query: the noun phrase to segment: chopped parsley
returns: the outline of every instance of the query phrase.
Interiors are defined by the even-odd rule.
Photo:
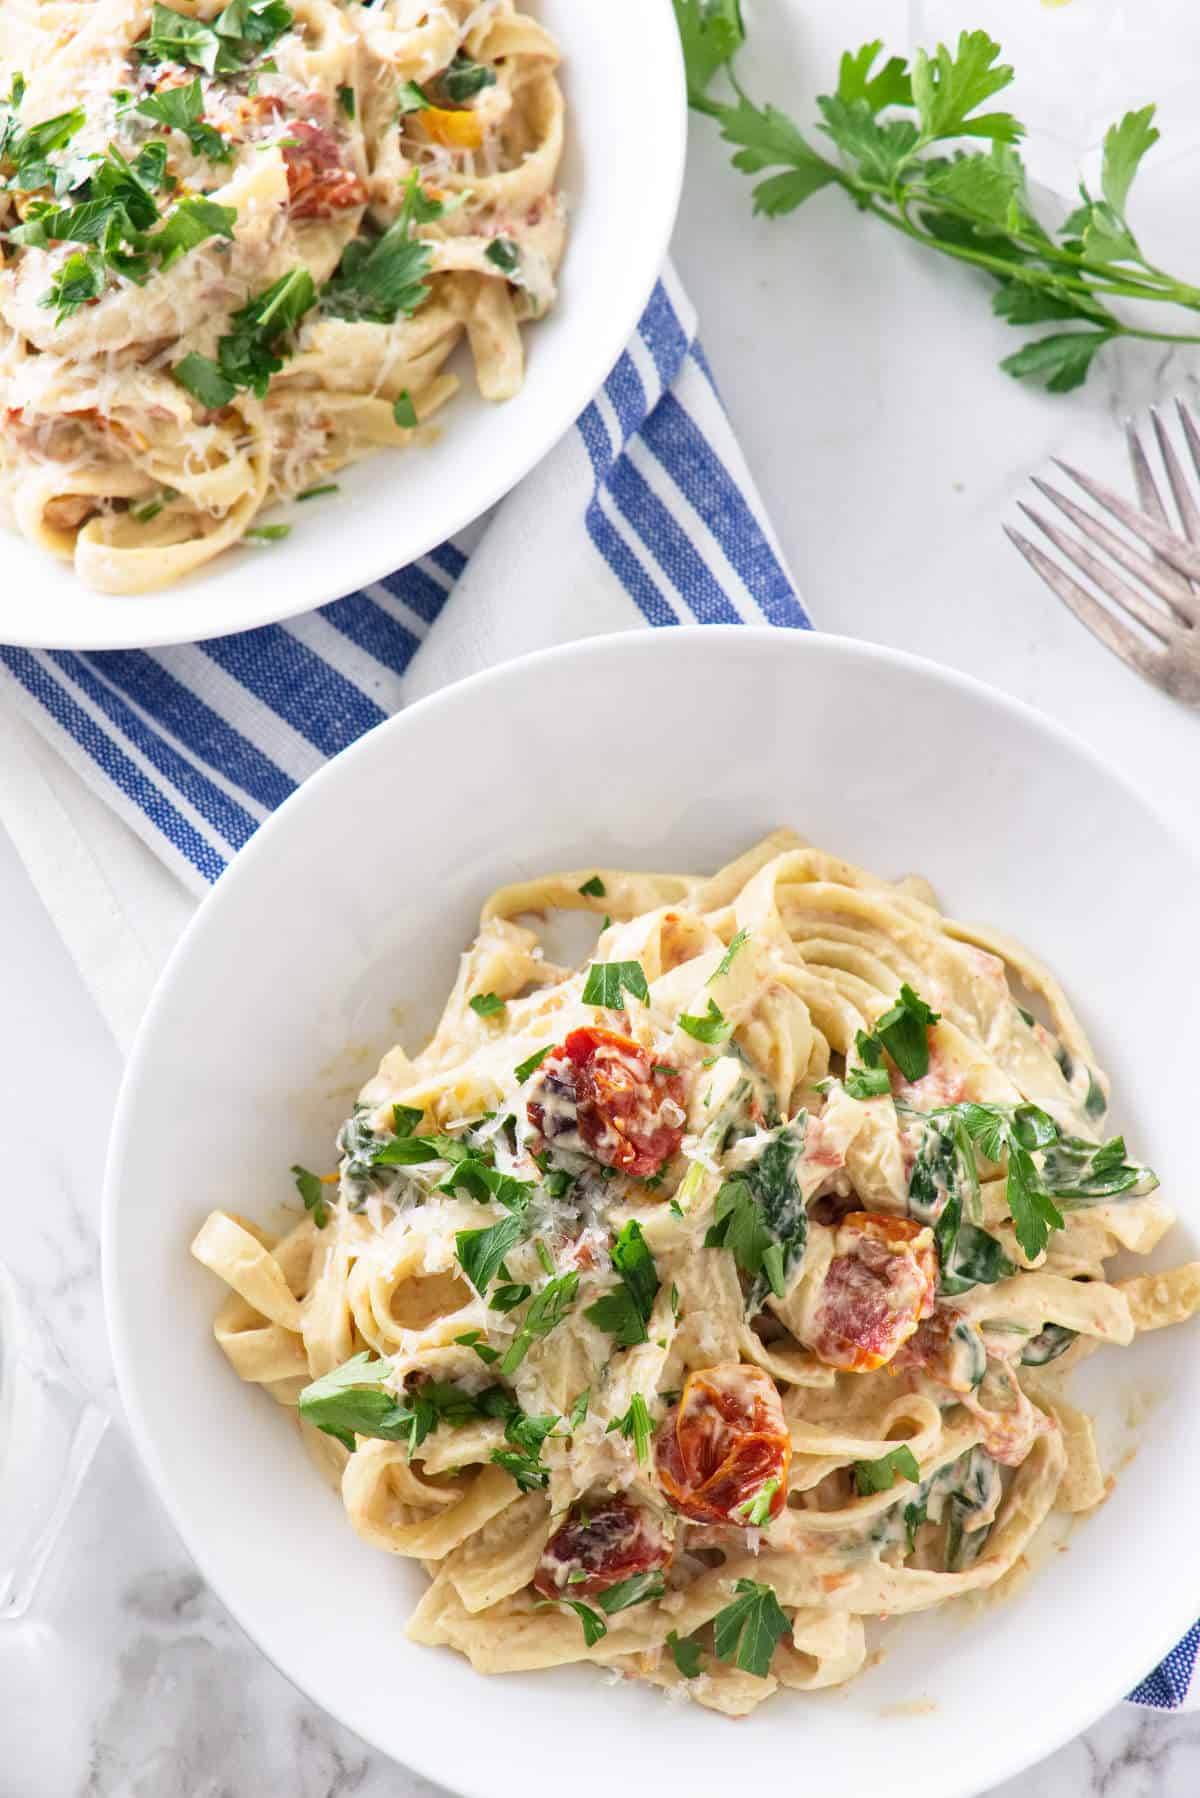
[[[653,1569],[634,1574],[597,1594],[597,1602],[605,1613],[610,1616],[634,1605],[662,1597],[666,1591],[662,1570]]]
[[[678,1027],[700,1042],[710,1045],[726,1040],[731,1035],[732,1027],[713,1000],[708,998],[706,1015],[700,1016],[682,1013],[677,1018]]]
[[[792,1629],[771,1586],[739,1578],[734,1585],[735,1599],[713,1618],[714,1652],[718,1658],[760,1678],[767,1676],[776,1643]]]
[[[640,1466],[648,1461],[649,1446],[652,1433],[652,1423],[645,1399],[641,1393],[635,1393],[625,1414],[612,1420],[607,1427],[606,1434],[617,1432],[624,1438],[633,1441],[637,1460]]]
[[[577,888],[579,895],[601,897],[606,896],[606,889],[604,883],[598,875],[594,875]]]
[[[748,929],[742,928],[737,931],[732,938],[721,960],[710,979],[709,985],[718,978],[728,973],[736,956],[749,937],[750,933]]]
[[[393,402],[393,418],[397,426],[404,429],[412,429],[417,427],[419,420],[415,405],[408,390],[404,390]]]
[[[346,247],[334,273],[321,292],[321,311],[326,315],[348,320],[391,324],[398,318],[411,316],[424,302],[431,291],[425,280],[432,265],[432,250],[429,243],[414,236],[415,227],[441,218],[455,204],[432,198],[423,189],[416,169],[407,181],[400,211],[395,221],[377,239],[355,238]]]
[[[649,991],[644,970],[638,961],[591,963],[582,994],[583,1003],[609,1009],[623,1009],[622,993],[627,992],[634,998],[645,1004],[649,1004]]]
[[[541,1445],[553,1431],[558,1419],[553,1415],[530,1415],[521,1411],[512,1400],[508,1400],[505,1429],[505,1438],[512,1446],[506,1449],[493,1449],[491,1461],[509,1472],[522,1492],[546,1489],[550,1472],[541,1461]]]
[[[875,1460],[860,1460],[853,1463],[857,1493],[862,1496],[891,1490],[899,1476],[914,1484],[919,1484],[921,1476],[919,1464],[908,1445],[901,1445]]]
[[[454,1337],[455,1343],[472,1348],[473,1352],[487,1365],[491,1365],[500,1359],[500,1352],[488,1345],[484,1333],[477,1328]]]
[[[523,1238],[523,1223],[517,1215],[511,1215],[491,1227],[458,1232],[455,1239],[457,1259],[480,1297],[486,1297],[488,1289],[506,1256]],[[502,1310],[510,1307],[494,1306]]]
[[[553,1045],[548,1045],[540,1050],[536,1051],[514,1069],[514,1076],[518,1083],[524,1083],[551,1052]]]
[[[297,502],[307,501],[326,494],[339,492],[339,483],[326,483],[311,487],[295,495]]]
[[[425,95],[418,83],[412,80],[407,80],[400,83],[397,91],[398,105],[398,113],[402,116],[415,111],[430,110],[432,104]]]
[[[497,237],[490,242],[485,252],[486,259],[499,269],[510,279],[514,278],[520,266],[520,251],[518,246],[513,240],[506,237]]]
[[[493,992],[482,994],[475,994],[469,1001],[469,1006],[476,1015],[482,1018],[486,1018],[502,1013],[505,1009],[506,1002]]]
[[[903,983],[897,1003],[876,1021],[874,1034],[887,1050],[907,1081],[912,1082],[922,1078],[928,1072],[929,1062],[928,1028],[940,1020],[940,1014],[931,1009],[908,984]]]
[[[233,0],[209,23],[174,11],[156,0],[149,33],[133,46],[142,61],[179,63],[200,68],[210,75],[237,74],[271,47],[293,25],[293,14],[283,0]]]
[[[534,1341],[550,1334],[567,1316],[575,1300],[579,1283],[578,1271],[571,1271],[550,1280],[533,1298],[520,1329],[504,1356],[499,1368],[503,1375],[510,1376],[521,1364]]]
[[[584,1316],[600,1329],[614,1336],[618,1346],[625,1347],[648,1341],[647,1325],[659,1287],[656,1265],[636,1218],[623,1226],[612,1249],[611,1261],[622,1282],[616,1291],[606,1294],[586,1309]]]
[[[233,148],[216,128],[204,122],[204,101],[201,81],[198,75],[189,84],[164,89],[140,100],[133,109],[140,115],[184,134],[194,152],[212,161],[222,162],[232,160]]]
[[[765,1528],[770,1524],[772,1501],[781,1484],[779,1478],[773,1477],[764,1482],[760,1490],[735,1508],[731,1516],[750,1527]]]
[[[191,351],[173,368],[174,377],[208,410],[228,404],[239,390],[248,389],[260,398],[265,397],[271,376],[282,368],[285,355],[291,353],[285,342],[315,303],[316,295],[312,278],[306,267],[296,266],[231,315],[231,330],[219,339],[216,361]]]
[[[328,1214],[324,1201],[323,1187],[320,1178],[310,1171],[299,1165],[293,1165],[291,1169],[295,1184],[306,1210],[310,1213],[317,1228],[324,1229],[328,1222]]]
[[[64,148],[86,122],[86,112],[81,105],[29,127],[22,126],[16,116],[25,93],[24,77],[15,75],[8,101],[0,113],[0,163],[7,173],[11,168],[10,187],[26,193],[51,186],[57,173],[47,161],[51,154]]]
[[[492,68],[474,61],[464,53],[460,51],[439,77],[440,86],[448,99],[455,105],[462,105],[486,88],[496,85],[497,76]]]
[[[590,1401],[590,1388],[585,1388],[576,1398],[572,1405],[569,1415],[569,1425],[572,1430],[577,1430],[587,1418]]]
[[[846,1092],[855,1100],[865,1100],[887,1094],[890,1090],[890,1078],[883,1061],[883,1048],[878,1039],[859,1030],[856,1035],[855,1046],[861,1065],[847,1071],[844,1083]]]
[[[338,103],[347,117],[353,120],[356,115],[356,99],[353,87],[348,85],[341,85],[337,91]]]
[[[489,1301],[491,1308],[506,1313],[515,1309],[531,1296],[532,1288],[528,1283],[507,1282],[495,1288]],[[503,1267],[500,1272],[503,1279]]]
[[[668,1632],[666,1640],[676,1667],[683,1678],[690,1680],[699,1677],[701,1670],[701,1650],[699,1645],[689,1639],[681,1639],[675,1630]]]
[[[769,1291],[782,1298],[786,1293],[788,1276],[803,1255],[807,1238],[807,1212],[795,1170],[802,1150],[808,1117],[801,1111],[787,1124],[775,1131],[754,1162],[723,1183],[718,1192],[712,1222],[705,1236],[704,1247],[727,1247],[741,1270],[751,1278],[746,1307],[751,1314],[759,1310]]]
[[[244,540],[254,542],[271,543],[284,540],[290,535],[291,526],[287,524],[275,524],[264,526],[257,526],[249,528],[243,533]]]

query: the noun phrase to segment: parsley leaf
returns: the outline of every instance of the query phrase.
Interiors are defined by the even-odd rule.
[[[641,1393],[635,1393],[625,1414],[612,1420],[607,1427],[606,1434],[617,1433],[634,1443],[636,1459],[641,1466],[647,1463],[652,1429],[652,1424],[645,1398]]]
[[[493,992],[482,994],[475,994],[469,1001],[470,1008],[481,1018],[485,1018],[499,1014],[505,1010],[506,1002]]]
[[[504,1258],[523,1237],[523,1226],[519,1217],[510,1216],[493,1226],[458,1232],[455,1239],[457,1259],[477,1292],[484,1297]]]
[[[681,1013],[677,1019],[678,1026],[695,1039],[709,1045],[725,1040],[731,1035],[732,1027],[713,1000],[708,998],[706,1015],[700,1016]]]
[[[591,963],[582,994],[583,1003],[610,1009],[623,1009],[622,991],[627,992],[634,998],[645,1004],[649,1004],[649,992],[645,974],[639,961]]]
[[[743,928],[736,931],[731,939],[721,960],[709,980],[708,985],[729,972],[734,960],[745,943],[749,939],[750,933],[748,929]]]
[[[606,887],[598,875],[593,875],[577,889],[580,895],[601,897],[606,896]]]
[[[398,111],[401,116],[415,111],[430,110],[432,104],[425,95],[419,84],[412,80],[407,80],[400,83],[397,91]]]
[[[672,1630],[668,1634],[666,1640],[677,1669],[685,1679],[694,1679],[700,1676],[701,1669],[701,1650],[699,1645],[689,1639],[680,1639],[676,1631]]]
[[[409,1441],[409,1457],[436,1425],[437,1411],[433,1401],[417,1393],[408,1404],[401,1404],[381,1383],[391,1372],[391,1363],[363,1352],[305,1387],[298,1397],[299,1416],[354,1451],[357,1434],[382,1440]]]
[[[648,1340],[647,1325],[659,1287],[657,1271],[651,1250],[645,1241],[640,1225],[635,1218],[622,1227],[612,1250],[611,1261],[622,1282],[617,1291],[605,1295],[586,1309],[584,1316],[599,1328],[613,1335],[620,1347],[629,1347]]]
[[[517,1370],[535,1340],[547,1336],[564,1320],[574,1303],[579,1283],[579,1273],[573,1270],[550,1280],[533,1298],[520,1329],[504,1356],[500,1366],[501,1373],[507,1377]]]
[[[754,1162],[721,1185],[714,1209],[714,1220],[705,1237],[705,1247],[726,1247],[751,1281],[747,1297],[747,1313],[758,1312],[769,1291],[782,1298],[786,1293],[788,1277],[803,1255],[807,1238],[807,1211],[796,1175],[797,1162],[803,1149],[807,1118],[803,1111],[773,1134]]]
[[[460,50],[439,77],[440,86],[447,97],[454,105],[462,105],[488,87],[496,85],[497,77],[495,71],[486,65],[477,63]]]
[[[325,1206],[322,1182],[315,1174],[299,1165],[293,1165],[291,1171],[298,1191],[306,1209],[310,1213],[317,1228],[324,1229],[328,1222],[328,1213]]]
[[[908,1445],[901,1445],[875,1460],[855,1461],[853,1465],[857,1490],[860,1496],[891,1490],[899,1476],[915,1484],[920,1484],[920,1466]]]
[[[635,1605],[662,1597],[665,1591],[665,1583],[661,1570],[654,1569],[635,1574],[607,1588],[597,1595],[597,1602],[605,1613],[609,1616]]]
[[[571,1430],[577,1430],[585,1420],[588,1414],[590,1399],[590,1388],[585,1388],[576,1398],[572,1405],[569,1415],[569,1423]]]
[[[776,1643],[791,1631],[791,1626],[771,1586],[740,1578],[734,1585],[735,1599],[713,1618],[714,1652],[719,1659],[736,1664],[741,1669],[758,1677],[767,1677]]]
[[[879,39],[842,55],[836,90],[817,99],[821,130],[832,140],[837,159],[819,154],[784,112],[754,103],[733,74],[732,63],[746,36],[737,0],[672,0],[683,46],[690,104],[716,121],[725,140],[738,148],[733,163],[746,174],[766,176],[754,186],[754,211],[779,217],[827,186],[839,186],[857,207],[934,252],[973,265],[1002,284],[994,300],[996,313],[1018,327],[1063,318],[1090,326],[1037,338],[1001,362],[1007,372],[1064,393],[1083,382],[1098,352],[1118,337],[1189,341],[1187,330],[1159,332],[1144,314],[1117,317],[1112,301],[1148,301],[1200,311],[1200,287],[1176,279],[1144,257],[1126,217],[1131,183],[1158,135],[1152,106],[1129,113],[1105,135],[1100,199],[1083,190],[1081,207],[1053,231],[1038,221],[1017,148],[1024,129],[1010,111],[983,110],[1014,78],[986,31],[963,31],[954,46],[916,52],[911,66],[900,56],[882,59]],[[986,153],[967,154],[957,147],[963,138],[986,139]],[[715,91],[720,73],[728,75],[730,97],[721,100]]]
[[[174,378],[192,393],[200,404],[209,409],[228,404],[238,390],[249,389],[259,398],[265,397],[271,376],[282,368],[285,355],[291,353],[285,342],[315,303],[316,295],[311,275],[305,267],[297,266],[231,315],[231,330],[219,339],[217,361],[190,351],[173,369]]]
[[[607,1625],[602,1615],[582,1601],[568,1598],[563,1598],[549,1602],[563,1604],[575,1612],[580,1619],[583,1631],[585,1646],[590,1647],[607,1635]]]
[[[940,1014],[934,1012],[906,983],[901,986],[898,1001],[876,1021],[874,1034],[891,1055],[907,1081],[916,1081],[928,1073],[929,1061],[928,1027],[940,1020]]]
[[[758,1491],[733,1509],[731,1516],[750,1527],[765,1528],[770,1524],[772,1501],[780,1486],[779,1477],[772,1477],[764,1482]]]
[[[410,393],[406,388],[393,402],[393,418],[398,427],[405,429],[415,429],[420,421]]]
[[[334,273],[321,292],[321,309],[326,315],[348,320],[391,324],[398,318],[411,316],[425,301],[431,290],[425,281],[433,262],[430,244],[412,235],[416,226],[440,218],[451,208],[426,194],[415,169],[409,178],[399,216],[378,239],[354,238],[346,247]]]
[[[424,1115],[422,1109],[395,1103],[392,1109],[394,1134],[399,1137],[410,1137]]]
[[[283,0],[233,0],[209,23],[177,12],[155,0],[149,33],[133,47],[143,61],[183,63],[198,67],[211,75],[237,73],[262,54],[293,25],[293,14]]]
[[[552,1051],[554,1045],[549,1045],[535,1052],[514,1069],[514,1078],[522,1085]]]
[[[141,115],[185,134],[193,150],[213,161],[230,161],[234,150],[217,129],[203,121],[204,104],[201,81],[197,75],[189,84],[152,93],[137,103],[134,110]]]

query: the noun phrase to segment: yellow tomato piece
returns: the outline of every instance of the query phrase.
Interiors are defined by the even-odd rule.
[[[452,148],[475,149],[481,147],[483,139],[482,126],[477,112],[468,109],[456,110],[429,108],[420,113],[418,117],[428,136],[441,145]]]

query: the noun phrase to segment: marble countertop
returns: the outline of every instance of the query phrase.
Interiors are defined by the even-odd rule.
[[[993,367],[1012,344],[971,274],[928,264],[829,192],[779,223],[751,219],[748,191],[707,122],[694,120],[688,181],[673,253],[701,314],[710,359],[804,596],[820,627],[930,654],[1046,709],[1122,765],[1189,839],[1200,845],[1200,720],[1135,680],[1042,591],[1000,533],[1029,472],[1057,453],[1123,481],[1118,423],[1126,413],[1194,386],[1200,362],[1141,348],[1111,354],[1087,391],[1064,399],[1022,389]],[[152,1495],[118,1421],[105,1440],[29,1621],[0,1627],[0,1798],[413,1798],[435,1789],[372,1752],[296,1693],[247,1640],[199,1578]],[[118,1415],[99,1292],[97,1226],[103,1155],[120,1073],[119,1056],[8,842],[0,836],[0,907],[5,923],[4,1028],[0,1036],[0,1120],[9,1190],[3,1252],[50,1339],[82,1385]],[[1190,1798],[1200,1789],[1200,1716],[1165,1718],[1126,1706],[991,1798]],[[755,44],[746,72],[754,92],[790,101],[822,86],[841,48],[879,34],[903,41],[902,6],[846,0],[837,9],[747,2]],[[1186,175],[1182,164],[1166,162],[1147,183],[1146,230],[1166,230]],[[1174,222],[1166,262],[1200,265],[1200,240],[1182,246]]]

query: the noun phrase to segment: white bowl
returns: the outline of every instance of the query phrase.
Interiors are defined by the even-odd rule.
[[[567,102],[567,145],[561,179],[571,223],[559,305],[525,333],[528,364],[525,388],[513,401],[498,406],[479,399],[464,349],[462,390],[439,417],[439,439],[427,447],[381,452],[340,473],[337,496],[271,512],[293,523],[290,538],[274,545],[237,547],[174,587],[146,595],[114,596],[93,593],[78,581],[71,566],[48,557],[14,532],[0,531],[5,570],[0,610],[0,641],[20,645],[92,649],[142,647],[203,639],[280,620],[331,601],[410,563],[480,516],[514,486],[568,430],[603,382],[634,330],[665,258],[681,189],[686,141],[686,101],[679,39],[670,0],[529,0],[530,8],[556,36],[565,55],[562,76]]]
[[[1087,1363],[1111,1465],[1132,1404],[1146,1413],[1139,1449],[1107,1503],[1006,1602],[899,1621],[883,1661],[842,1691],[808,1698],[784,1692],[742,1726],[580,1667],[485,1681],[453,1654],[409,1645],[403,1631],[424,1576],[362,1544],[312,1468],[287,1416],[234,1376],[210,1336],[219,1286],[188,1257],[189,1237],[213,1204],[269,1220],[291,1193],[289,1163],[328,1164],[333,1131],[357,1085],[400,1030],[411,1045],[447,992],[483,899],[494,886],[561,866],[710,869],[779,823],[881,873],[925,872],[959,916],[988,920],[1030,941],[1064,977],[1114,1079],[1118,1118],[1184,1218],[1162,1261],[1196,1256],[1194,1043],[1200,1032],[1193,952],[1197,868],[1142,798],[1052,722],[966,678],[883,648],[763,629],[709,627],[604,638],[535,656],[464,682],[380,726],[306,784],[254,838],[205,902],[172,960],[137,1041],[120,1101],[105,1190],[105,1285],[117,1370],[132,1427],[169,1510],[206,1576],[259,1645],[300,1687],[368,1741],[457,1791],[493,1798],[526,1798],[530,1766],[567,1769],[574,1798],[644,1792],[661,1781],[713,1795],[795,1779],[817,1790],[945,1798],[993,1785],[1087,1726],[1160,1658],[1200,1611],[1200,1539],[1193,1519],[1200,1482],[1200,1364],[1194,1327],[1164,1331]]]

